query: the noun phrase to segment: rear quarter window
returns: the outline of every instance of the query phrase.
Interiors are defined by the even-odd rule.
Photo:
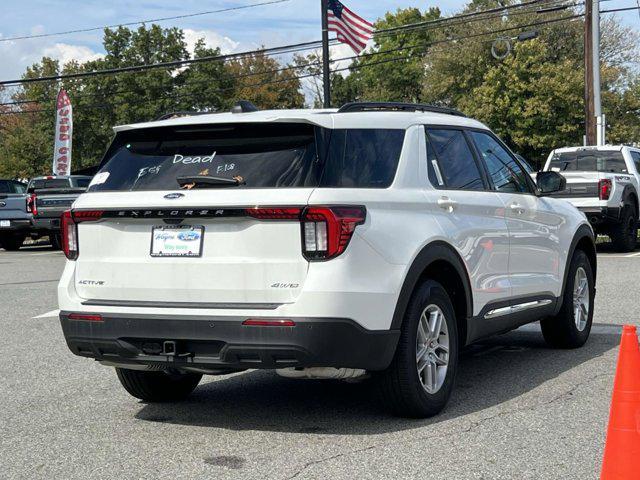
[[[345,129],[332,131],[329,152],[327,156],[326,163],[320,187],[378,188],[384,188],[389,187],[395,176],[404,141],[405,131],[397,129]]]

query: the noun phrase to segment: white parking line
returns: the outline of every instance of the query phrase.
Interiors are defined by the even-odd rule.
[[[54,310],[50,311],[34,317],[31,318],[35,319],[42,318],[56,317],[59,315],[60,311],[61,310]]]
[[[622,254],[613,254],[599,253],[598,256],[600,258],[635,258],[640,257],[640,252],[634,252],[636,253]]]
[[[34,252],[32,253],[28,251],[12,252],[4,252],[0,251],[0,256],[5,258],[10,257],[16,258],[34,256],[58,256],[64,254],[60,251],[38,252]]]
[[[612,335],[617,335],[622,333],[623,324],[606,324],[598,323],[593,325],[591,330],[591,334]],[[521,332],[536,333],[540,332],[540,325],[536,323],[532,323],[519,327],[517,331]],[[629,324],[633,324],[633,322],[629,322]]]

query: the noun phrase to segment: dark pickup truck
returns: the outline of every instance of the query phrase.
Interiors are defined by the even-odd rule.
[[[28,205],[29,211],[33,214],[32,225],[32,232],[37,236],[49,236],[52,245],[56,248],[61,248],[60,225],[60,219],[63,212],[69,209],[77,197],[87,189],[92,177],[77,175],[69,176],[44,176],[31,179],[26,190],[29,194]]]
[[[27,186],[19,181],[0,179],[0,247],[9,250],[18,250],[26,237],[30,233],[31,225],[31,214],[27,212]]]

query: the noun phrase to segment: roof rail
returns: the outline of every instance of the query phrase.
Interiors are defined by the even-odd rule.
[[[178,111],[174,112],[169,112],[159,116],[152,121],[168,120],[168,119],[184,117],[191,116],[208,114],[216,112],[191,111]]]
[[[338,113],[358,112],[369,111],[397,111],[414,112],[418,111],[439,113],[466,117],[466,115],[458,110],[451,108],[426,104],[393,102],[353,102],[343,105],[338,111]]]

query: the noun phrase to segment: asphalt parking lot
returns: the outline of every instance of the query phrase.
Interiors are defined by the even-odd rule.
[[[121,388],[112,369],[73,355],[66,348],[56,314],[56,283],[64,264],[64,256],[46,247],[27,248],[19,252],[0,251],[0,329],[3,339],[0,367],[0,429],[0,479],[102,479],[106,478],[171,479],[301,479],[428,478],[483,479],[598,478],[621,324],[640,324],[640,250],[630,254],[611,254],[605,244],[600,253],[594,332],[586,346],[573,352],[547,349],[536,324],[468,348],[464,353],[457,385],[448,408],[440,416],[424,421],[397,419],[379,409],[369,385],[282,379],[274,373],[255,371],[224,377],[206,377],[188,402],[171,405],[148,405],[131,398]]]

